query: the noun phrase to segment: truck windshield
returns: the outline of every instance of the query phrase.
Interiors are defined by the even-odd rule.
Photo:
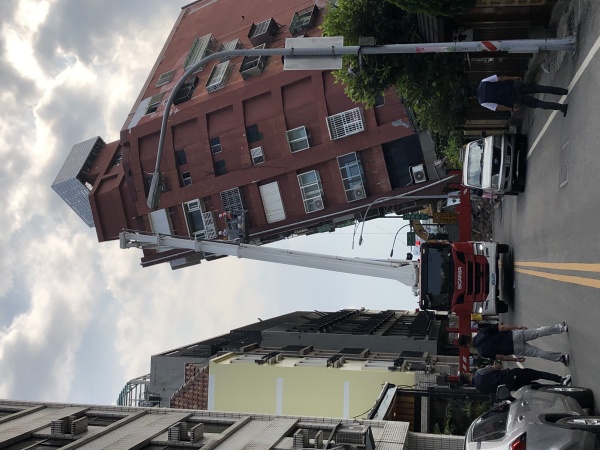
[[[441,311],[450,310],[453,291],[452,287],[453,279],[453,268],[451,248],[450,244],[432,245],[423,245],[421,259],[421,307],[425,309],[429,309]]]
[[[483,161],[484,151],[484,140],[481,139],[470,143],[467,150],[468,157],[466,170],[467,172],[467,184],[472,187],[481,188],[482,184]]]

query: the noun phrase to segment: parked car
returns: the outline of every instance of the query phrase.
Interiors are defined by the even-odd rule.
[[[486,136],[482,132],[482,138],[467,144],[464,151],[463,170],[463,177],[462,184],[481,194],[498,195],[515,195],[525,190],[525,175],[527,143],[525,135],[504,133],[500,135]]]
[[[584,410],[593,408],[593,392],[588,388],[554,385],[523,386],[514,393],[511,399],[507,386],[499,386],[497,394],[498,400],[504,400],[501,404],[476,419],[469,428],[465,437],[465,450],[507,449],[514,450],[533,450],[572,449],[583,450],[599,448],[596,433],[600,433],[600,416],[587,416]]]

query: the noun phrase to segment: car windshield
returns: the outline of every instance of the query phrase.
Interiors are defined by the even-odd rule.
[[[428,245],[423,247],[421,260],[422,280],[423,286],[426,286],[426,291],[422,291],[422,298],[421,304],[424,309],[447,310],[451,309],[451,301],[453,293],[452,288],[452,281],[453,271],[451,247],[448,243],[444,245]]]
[[[468,157],[466,170],[467,172],[467,184],[472,187],[481,188],[482,184],[483,161],[484,149],[484,141],[483,139],[470,143],[467,150]]]
[[[489,411],[474,421],[472,432],[472,442],[478,442],[501,439],[506,433],[509,404],[503,404]]]

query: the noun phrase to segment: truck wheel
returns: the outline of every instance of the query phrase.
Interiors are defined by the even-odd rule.
[[[593,391],[587,388],[582,387],[555,385],[550,386],[544,386],[539,389],[541,391],[554,393],[559,394],[575,399],[579,404],[583,408],[593,408]]]
[[[498,244],[497,247],[497,252],[500,253],[508,253],[509,251],[509,246],[506,244]]]
[[[555,422],[559,425],[562,425],[570,429],[574,429],[578,430],[587,431],[595,433],[600,433],[600,417],[596,416],[571,416],[569,417],[562,418]]]

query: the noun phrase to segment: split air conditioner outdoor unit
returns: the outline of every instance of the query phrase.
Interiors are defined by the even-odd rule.
[[[364,187],[355,187],[357,188],[353,188],[352,192],[353,192],[355,199],[357,199],[357,200],[366,198],[366,192]]]
[[[415,184],[422,183],[426,181],[427,181],[424,167],[423,163],[418,165],[410,167],[411,173]]]

